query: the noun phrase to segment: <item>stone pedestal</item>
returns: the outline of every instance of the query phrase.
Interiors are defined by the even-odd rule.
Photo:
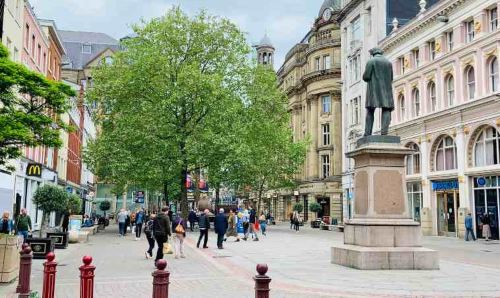
[[[387,269],[439,269],[439,261],[438,252],[421,247],[422,234],[420,224],[411,219],[406,192],[405,169],[405,156],[413,151],[401,145],[398,137],[388,136],[370,136],[359,141],[356,149],[346,155],[355,160],[355,172],[354,207],[353,218],[345,223],[344,232],[344,245],[332,247],[331,263],[361,269],[370,269],[374,270]]]

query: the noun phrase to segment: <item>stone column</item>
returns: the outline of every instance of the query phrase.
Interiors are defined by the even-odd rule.
[[[488,21],[488,17],[486,12],[487,11],[483,10],[482,11],[474,16],[474,24],[475,38],[481,37],[489,31],[488,25],[489,25]]]
[[[333,144],[333,151],[331,163],[332,167],[331,175],[342,175],[342,161],[343,157],[342,152],[342,114],[341,110],[342,108],[341,99],[341,95],[340,91],[336,90],[331,93],[332,99],[333,125],[330,132],[332,144]]]
[[[319,100],[317,94],[307,99],[310,99],[311,108],[308,121],[309,127],[309,132],[311,135],[311,143],[309,151],[309,177],[314,179],[319,177],[319,173],[318,169],[319,159],[317,152],[318,136],[318,119],[319,115],[318,104]]]

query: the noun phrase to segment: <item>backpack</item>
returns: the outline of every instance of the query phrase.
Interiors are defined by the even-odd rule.
[[[144,232],[147,234],[151,234],[153,231],[153,220],[148,220],[146,224],[145,223]]]

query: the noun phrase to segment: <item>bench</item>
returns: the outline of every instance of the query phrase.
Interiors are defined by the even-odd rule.
[[[94,226],[90,227],[83,227],[82,226],[81,231],[87,231],[91,233],[92,235],[96,234],[98,230],[98,226]]]

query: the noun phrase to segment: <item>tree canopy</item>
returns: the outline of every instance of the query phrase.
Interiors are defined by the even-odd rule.
[[[0,166],[5,165],[7,160],[19,157],[23,146],[39,146],[58,147],[62,144],[59,134],[60,129],[68,129],[67,125],[62,122],[58,116],[68,110],[68,98],[75,95],[73,90],[68,86],[60,82],[48,80],[41,74],[29,70],[24,66],[9,60],[8,50],[0,44]]]

